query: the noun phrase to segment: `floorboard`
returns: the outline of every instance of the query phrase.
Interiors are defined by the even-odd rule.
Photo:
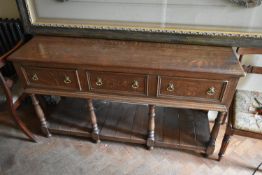
[[[198,154],[191,151],[184,151],[176,149],[172,149],[156,148],[152,151],[148,151],[145,147],[135,144],[131,145],[117,142],[111,142],[103,141],[99,144],[95,144],[88,139],[83,138],[67,137],[56,135],[49,139],[43,137],[39,129],[40,124],[30,104],[25,104],[19,109],[19,113],[28,126],[38,137],[39,143],[28,142],[26,138],[17,128],[5,108],[0,108],[0,175],[72,175],[92,174],[105,175],[120,175],[124,174],[141,175],[151,175],[153,174],[166,175],[251,175],[262,159],[262,151],[261,153],[262,141],[244,137],[234,136],[231,140],[230,145],[224,158],[221,162],[216,161],[219,147],[222,140],[223,133],[225,132],[225,126],[222,126],[217,141],[217,146],[214,155],[207,159]],[[147,115],[142,118],[144,106],[140,106],[135,114],[142,117],[141,127],[143,122],[147,123]],[[147,130],[141,130],[135,134],[140,138]],[[261,168],[256,175],[262,175]],[[83,129],[88,128],[85,124]],[[51,109],[48,113],[52,113]],[[195,126],[200,126],[200,123]],[[140,111],[142,115],[138,114]],[[84,108],[79,109],[84,110]]]

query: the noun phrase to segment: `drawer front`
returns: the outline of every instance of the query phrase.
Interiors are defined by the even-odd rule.
[[[51,89],[56,88],[54,89],[74,90],[81,90],[81,88],[78,77],[78,73],[77,70],[63,69],[42,68],[34,67],[23,67],[22,70],[23,72],[28,85],[34,87],[38,87]]]
[[[158,81],[158,89],[157,96],[159,97],[174,98],[183,98],[196,99],[200,99],[212,101],[221,101],[223,97],[223,96],[227,83],[226,81],[218,80],[211,80],[201,79],[187,78],[171,77],[159,76]]]
[[[148,92],[148,76],[146,75],[134,74],[118,73],[108,72],[103,72],[91,71],[87,73],[89,85],[89,91],[105,93],[122,94],[127,94],[138,95],[147,96]]]

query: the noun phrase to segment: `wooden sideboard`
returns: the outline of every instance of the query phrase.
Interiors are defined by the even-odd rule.
[[[65,37],[36,36],[8,58],[14,63],[18,74],[23,82],[25,92],[31,95],[36,110],[42,124],[42,129],[47,136],[51,132],[59,132],[59,129],[50,128],[46,120],[44,114],[34,94],[55,95],[88,99],[88,107],[92,125],[92,133],[86,132],[86,136],[90,136],[97,141],[101,139],[117,140],[145,144],[150,148],[157,146],[192,149],[209,155],[213,153],[222,117],[226,115],[234,94],[238,79],[245,74],[231,48],[189,45],[139,42]],[[108,115],[109,121],[114,115],[106,113],[97,115],[92,103],[92,99],[107,100],[113,102],[133,103],[139,106],[148,103],[148,107],[141,109],[144,113],[148,113],[147,136],[139,139],[132,139],[129,135],[127,139],[108,135],[104,132],[98,132],[102,125],[98,122],[100,117]],[[185,137],[196,141],[192,144],[184,144],[180,142],[167,142],[155,138],[157,134],[155,128],[159,127],[158,118],[173,118],[170,112],[157,115],[157,109],[169,108],[170,109],[179,108],[173,115],[177,116],[178,120],[173,120],[172,124],[174,131],[178,131],[178,138]],[[209,126],[206,111],[213,110],[220,112],[210,133]],[[118,105],[113,104],[106,107],[118,113]],[[192,120],[187,120],[185,115],[190,113]],[[183,122],[179,123],[179,115]],[[143,121],[142,117],[135,119]],[[165,124],[161,125],[165,129]]]

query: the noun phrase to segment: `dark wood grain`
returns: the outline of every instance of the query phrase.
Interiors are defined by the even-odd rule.
[[[139,140],[143,139],[144,144],[147,137],[148,127],[147,128],[148,120],[148,113],[144,112],[148,109],[147,105],[137,105],[136,107],[136,111],[132,126],[132,133],[130,139],[133,140]]]
[[[194,118],[198,116],[193,116],[193,112],[192,111],[188,111],[180,110],[178,114],[179,114],[180,134],[180,142],[178,142],[182,145],[190,144],[191,145],[198,145],[196,139],[196,130]],[[181,127],[182,126],[184,127]]]
[[[36,36],[22,48],[9,57],[9,60],[14,61],[24,61],[45,62],[57,64],[73,64],[93,66],[106,66],[127,68],[150,69],[154,69],[159,70],[163,69],[171,71],[176,70],[192,72],[211,72],[221,74],[243,75],[243,72],[234,56],[231,48],[225,47],[219,47],[171,44],[124,41],[120,41],[77,38],[63,37],[56,37]]]
[[[164,135],[165,134],[164,131],[163,127],[161,126],[165,125],[166,127],[166,123],[164,123],[165,121],[164,122],[164,117],[161,116],[164,116],[164,111],[165,109],[160,107],[156,107],[156,115],[157,117],[155,119],[155,123],[157,123],[157,125],[155,127],[155,133],[158,133],[155,135],[155,139],[161,141],[163,141]],[[177,123],[173,123],[174,126]],[[175,134],[174,132],[176,131],[173,131],[173,134]],[[165,115],[167,115],[166,113],[165,111]]]
[[[70,135],[84,137],[91,138],[92,128],[91,117],[89,111],[88,113],[87,104],[87,100],[83,99],[77,99],[73,100],[68,98],[63,98],[60,103],[56,106],[50,109],[51,114],[47,116],[47,120],[49,121],[49,129],[52,133],[66,135]],[[99,114],[100,110],[99,109],[95,111]],[[102,110],[105,111],[106,113],[106,110]]]
[[[172,143],[178,145],[180,144],[180,125],[179,120],[180,114],[179,114],[177,109],[171,108],[164,108],[163,111],[162,119],[163,121],[161,126],[162,126],[161,128],[165,127],[165,129],[161,129],[163,133],[161,134],[161,131],[156,134],[158,136],[162,135],[162,138],[160,137],[159,141],[165,143]],[[177,138],[178,139],[173,139],[173,138]],[[161,118],[160,117],[156,117],[159,118]],[[158,108],[157,110],[159,110]]]
[[[55,69],[36,67],[23,67],[22,70],[27,81],[27,84],[33,87],[44,87],[49,88],[48,87],[52,86],[52,88],[56,88],[66,90],[81,90],[81,86],[79,83],[78,73],[77,70],[63,69]]]
[[[202,111],[188,110],[158,107],[156,109],[155,132],[155,141],[153,142],[153,146],[157,146],[171,148],[178,148],[194,150],[201,152],[205,152],[205,147],[209,140],[209,124],[206,113]],[[140,144],[146,144],[148,133],[148,106],[144,105],[138,105],[123,103],[114,103],[103,101],[94,101],[98,124],[100,128],[100,139],[103,140],[117,141]],[[91,117],[86,115],[87,111],[88,110],[84,109],[87,104],[86,100],[68,98],[64,98],[58,106],[48,117],[50,124],[50,131],[56,133],[90,138],[92,130],[91,121],[86,119]],[[64,110],[70,107],[72,110]],[[75,113],[79,114],[74,116]],[[67,111],[73,111],[68,113]]]
[[[150,98],[127,96],[128,95],[123,96],[107,94],[100,94],[72,92],[68,92],[55,90],[34,88],[26,88],[25,91],[27,93],[43,94],[62,96],[77,98],[93,98],[103,100],[110,99],[110,101],[117,102],[126,102],[140,104],[148,104],[154,102],[154,104],[159,106],[174,107],[179,107],[187,109],[195,109],[208,110],[223,111],[227,111],[227,107],[226,105],[222,103],[218,104],[207,102],[199,101],[181,100],[173,99],[153,98],[155,99]],[[232,89],[229,90],[229,94],[230,93]]]
[[[173,148],[188,149],[198,151],[204,153],[206,145],[209,140],[209,127],[208,123],[207,116],[204,111],[185,110],[170,108],[164,108],[163,118],[164,122],[162,125],[163,133],[163,138],[157,139],[155,145],[157,146]],[[156,138],[158,138],[160,133],[156,132]]]
[[[30,41],[16,53],[11,55],[9,59],[14,61],[18,73],[25,83],[27,93],[31,93],[55,95],[89,98],[107,99],[137,103],[152,104],[186,108],[210,110],[226,111],[229,106],[233,96],[231,92],[235,89],[239,76],[243,76],[243,71],[237,60],[234,56],[231,48],[221,47],[200,46],[141,42],[100,40],[81,38],[51,37],[37,36]],[[173,94],[166,91],[167,85],[170,81],[174,81],[176,89]],[[39,77],[38,83],[31,80],[36,72],[39,72]],[[209,88],[215,88],[215,95],[206,95]],[[98,77],[104,82],[99,87],[97,83]],[[64,82],[66,76],[70,79],[71,83],[67,84]],[[138,84],[137,88],[133,88],[134,82]],[[162,81],[163,85],[157,81],[157,77]],[[142,98],[146,96],[149,98]],[[80,94],[79,91],[84,93]]]
[[[117,124],[123,115],[123,113],[114,111],[113,108],[112,106],[110,110],[106,115],[106,119],[104,125],[99,126],[101,127],[101,135],[108,136],[115,136],[115,135],[117,131]],[[118,109],[119,111],[123,110],[124,106],[122,105],[118,105]],[[100,117],[99,115],[98,117]]]
[[[17,52],[10,56],[10,60],[14,61],[16,70],[24,84],[25,92],[31,94],[44,94],[87,99],[97,99],[115,102],[107,105],[106,112],[98,111],[95,115],[94,107],[89,100],[88,106],[90,113],[92,133],[80,131],[72,132],[60,128],[61,132],[87,137],[92,136],[97,140],[111,140],[134,143],[145,144],[150,148],[157,146],[188,149],[211,154],[219,130],[220,122],[215,122],[211,135],[209,130],[207,116],[200,111],[194,112],[190,109],[212,110],[227,112],[240,76],[244,75],[243,70],[233,53],[231,48],[172,44],[138,42],[75,38],[36,36]],[[180,110],[158,107],[158,106],[185,108]],[[137,105],[131,106],[124,104],[129,102]],[[57,132],[59,128],[51,130]],[[34,75],[38,74],[37,79]],[[159,113],[156,109],[160,109]]]
[[[96,72],[92,71],[92,72],[87,73],[89,86],[89,90],[92,92],[115,94],[125,94],[142,95],[147,96],[148,92],[148,75],[132,74],[115,73],[109,72]]]
[[[131,135],[130,130],[131,132],[134,125],[134,121],[136,113],[136,110],[137,106],[133,105],[128,106],[126,105],[125,105],[122,112],[123,112],[122,116],[121,117],[118,121],[117,126],[120,126],[117,131],[116,133],[116,137],[121,138],[131,138]],[[125,132],[128,131],[129,131],[129,132]]]
[[[171,98],[175,98],[173,97],[179,98],[183,98],[187,97],[192,98],[202,98],[211,101],[216,101],[216,100],[220,101],[223,96],[224,90],[227,83],[227,82],[211,80],[199,79],[194,79],[175,77],[159,77],[159,83],[158,96],[162,97]],[[215,92],[214,94],[208,94],[208,90],[211,88],[214,88]],[[172,84],[174,89],[170,89]]]

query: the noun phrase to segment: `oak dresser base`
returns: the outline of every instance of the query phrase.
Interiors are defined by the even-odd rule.
[[[36,36],[8,58],[14,63],[17,72],[24,85],[24,92],[31,95],[34,106],[41,123],[44,134],[49,137],[51,132],[92,138],[97,144],[101,140],[111,140],[141,144],[145,144],[151,150],[155,146],[193,150],[209,155],[214,152],[216,139],[220,128],[222,118],[226,115],[232,100],[238,80],[244,73],[231,48],[189,45],[138,42],[132,41],[121,41],[81,38]],[[80,111],[72,108],[77,102],[64,102],[71,104],[61,109],[71,115],[67,118],[58,113],[48,119],[50,127],[46,121],[44,114],[34,94],[53,95],[78,98],[84,99],[84,108],[80,110],[85,111],[84,115],[73,111]],[[219,111],[219,114],[211,131],[210,132],[207,116],[207,110]],[[111,101],[109,102],[101,103],[99,109],[93,106],[92,99],[97,100]],[[71,130],[72,126],[71,121],[79,130]],[[60,125],[68,125],[71,127],[66,129]],[[78,119],[78,115],[82,117],[74,123],[73,119]]]

